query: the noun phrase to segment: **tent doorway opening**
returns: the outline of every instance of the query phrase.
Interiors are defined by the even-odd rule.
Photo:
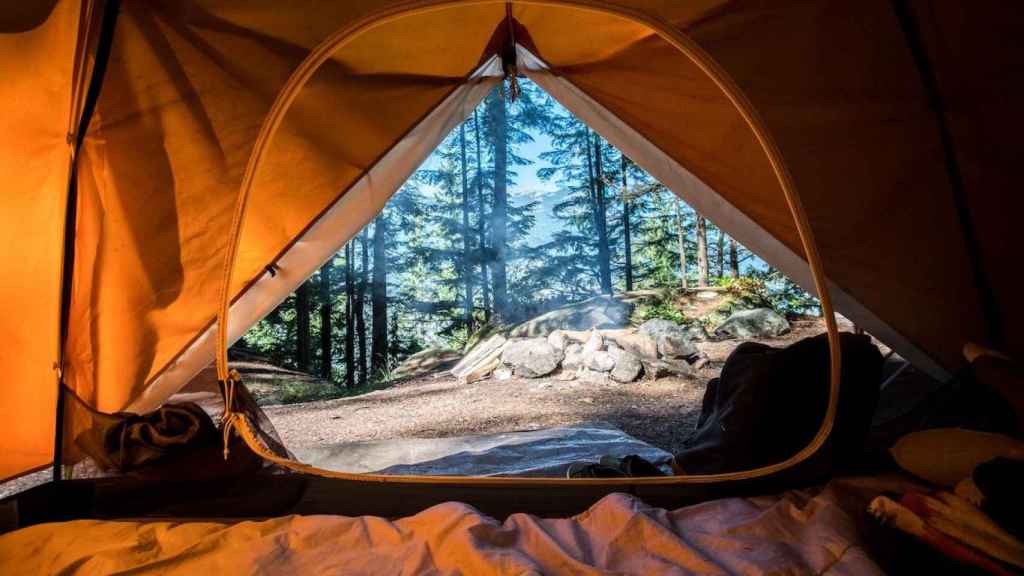
[[[288,448],[302,461],[328,470],[384,474],[559,475],[574,461],[638,454],[667,468],[671,455],[683,451],[699,419],[705,388],[740,342],[755,341],[779,348],[826,331],[817,300],[701,214],[532,81],[522,77],[515,101],[508,97],[508,85],[493,87],[446,137],[369,223],[231,348],[231,359]]]

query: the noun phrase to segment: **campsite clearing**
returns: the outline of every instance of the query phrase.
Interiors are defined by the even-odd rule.
[[[698,347],[709,356],[710,362],[692,378],[662,378],[654,381],[644,380],[628,384],[602,384],[579,381],[562,381],[546,378],[528,379],[513,377],[506,380],[490,379],[463,385],[444,372],[430,374],[399,383],[389,388],[353,397],[295,404],[263,406],[287,446],[297,449],[354,441],[406,438],[429,438],[492,433],[543,428],[597,421],[610,423],[639,439],[671,452],[676,452],[694,428],[707,382],[718,374],[727,356],[742,341],[699,342]],[[821,320],[799,320],[794,322],[792,331],[778,338],[758,340],[772,346],[782,346],[825,331]],[[844,321],[840,328],[851,331],[849,323]]]

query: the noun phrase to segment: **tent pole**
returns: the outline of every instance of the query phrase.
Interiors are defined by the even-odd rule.
[[[945,117],[947,108],[921,34],[918,20],[908,0],[892,0],[892,6],[919,75],[929,106],[934,114],[942,145],[945,167],[951,188],[953,204],[956,210],[980,305],[986,326],[986,334],[992,346],[1001,347],[1005,344],[1003,327],[998,304],[981,260],[981,255],[967,199],[961,171],[956,156],[952,132]]]
[[[121,0],[108,0],[105,4],[95,57],[86,95],[76,130],[69,138],[73,138],[72,158],[69,174],[67,201],[65,211],[61,290],[60,326],[58,358],[58,381],[53,468],[53,481],[62,481],[63,439],[64,426],[66,349],[69,326],[74,271],[78,198],[77,181],[78,157],[96,105],[105,74]]]

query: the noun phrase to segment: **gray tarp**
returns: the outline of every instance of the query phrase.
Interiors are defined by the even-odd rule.
[[[294,450],[298,460],[320,468],[342,472],[408,475],[518,476],[542,477],[563,476],[567,465],[576,461],[596,461],[603,455],[623,456],[635,454],[666,468],[671,457],[669,453],[645,443],[606,423],[585,423],[580,425],[547,429],[460,437],[363,441]]]

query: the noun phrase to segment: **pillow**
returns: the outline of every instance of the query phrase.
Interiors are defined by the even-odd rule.
[[[952,428],[942,428],[914,432],[903,436],[889,451],[901,469],[939,486],[952,487],[962,480],[971,476],[976,466],[997,457],[1024,460],[1024,443],[1005,435]]]

